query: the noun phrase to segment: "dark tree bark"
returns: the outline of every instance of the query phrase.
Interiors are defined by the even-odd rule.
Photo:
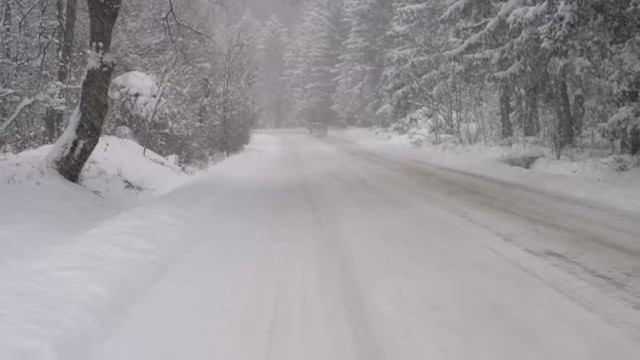
[[[580,136],[583,130],[584,124],[584,117],[586,112],[585,107],[585,96],[581,93],[577,93],[574,97],[572,115],[573,113],[574,131],[574,136]]]
[[[630,147],[629,152],[631,155],[637,155],[640,151],[640,129],[636,127],[635,127],[630,130],[629,142],[630,144],[629,149]]]
[[[502,130],[501,135],[503,139],[513,136],[513,129],[511,121],[511,115],[512,111],[511,102],[511,97],[510,90],[507,84],[501,84],[499,103],[500,101],[500,113]]]
[[[628,134],[626,130],[627,129],[622,129],[622,130],[619,135],[620,139],[620,152],[623,153],[630,153],[630,147],[631,147]]]
[[[557,130],[559,137],[558,150],[561,150],[567,146],[573,144],[575,135],[575,120],[572,114],[567,82],[566,77],[566,70],[562,69],[557,77],[556,82],[556,109],[558,121],[557,122]]]
[[[10,60],[11,56],[11,37],[12,15],[12,0],[6,0],[4,4],[3,13],[2,33],[3,37],[3,42],[2,46],[3,46],[4,57]]]
[[[537,136],[539,133],[539,91],[537,85],[533,85],[527,89],[525,95],[526,109],[524,127],[524,136]]]
[[[58,24],[58,28],[56,33],[58,42],[57,45],[58,62],[60,62],[60,56],[62,49],[62,45],[64,41],[64,29],[65,23],[64,25],[65,20],[64,15],[64,0],[56,0],[56,7]]]
[[[67,0],[65,18],[64,34],[61,49],[61,54],[57,77],[59,82],[66,82],[69,75],[71,63],[71,57],[73,50],[74,34],[76,19],[76,0]]]
[[[90,44],[92,53],[86,75],[82,85],[82,92],[76,121],[71,121],[69,127],[54,148],[52,161],[57,171],[69,181],[77,182],[83,167],[99,140],[104,120],[108,110],[108,90],[115,63],[109,53],[113,29],[119,13],[121,0],[88,0],[88,6],[90,21]]]

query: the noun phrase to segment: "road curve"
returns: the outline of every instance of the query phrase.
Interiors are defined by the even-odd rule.
[[[504,183],[369,151],[336,139],[316,139],[297,132],[271,132],[261,135],[249,150],[231,159],[203,179],[187,185],[160,201],[164,206],[188,207],[195,197],[207,203],[206,217],[186,231],[196,238],[131,310],[120,328],[93,353],[94,360],[165,359],[276,359],[280,360],[327,359],[494,359],[640,359],[640,227],[638,220]]]

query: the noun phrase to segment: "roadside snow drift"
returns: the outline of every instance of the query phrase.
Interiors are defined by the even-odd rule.
[[[185,223],[191,214],[168,207],[157,206],[139,208],[124,213],[103,223],[75,240],[40,255],[23,264],[4,269],[0,277],[0,359],[40,360],[59,359],[80,359],[85,349],[102,339],[107,329],[122,317],[122,313],[130,303],[135,295],[144,289],[148,284],[178,251],[187,235],[179,232],[187,227]]]
[[[557,161],[549,149],[529,144],[509,146],[487,145],[480,143],[472,145],[461,145],[453,141],[449,142],[443,139],[440,145],[432,145],[428,133],[413,132],[403,135],[383,129],[356,128],[333,132],[334,136],[371,150],[380,151],[390,155],[486,177],[533,190],[571,197],[575,199],[633,213],[640,213],[640,166],[626,171],[618,171],[621,165],[616,163],[616,156],[603,159],[586,156],[576,156],[571,159],[564,157]]]
[[[171,162],[148,150],[143,157],[143,149],[133,141],[110,137],[103,137],[91,157],[82,175],[82,186],[69,183],[44,166],[44,160],[52,146],[45,146],[18,154],[0,154],[0,198],[2,202],[0,209],[0,267],[8,261],[20,261],[41,251],[68,241],[84,232],[110,216],[167,192],[190,178]]]
[[[68,359],[81,342],[91,341],[93,332],[99,332],[113,316],[99,312],[105,309],[121,310],[125,301],[166,263],[166,259],[175,249],[175,243],[157,241],[159,235],[172,235],[173,225],[185,218],[161,207],[124,211],[137,206],[171,190],[189,179],[175,163],[149,151],[143,156],[143,148],[133,141],[110,137],[103,137],[91,157],[82,175],[81,185],[72,184],[64,180],[43,164],[52,146],[45,146],[18,154],[0,154],[0,271],[0,359]],[[151,229],[143,224],[148,218],[160,219],[162,224]]]

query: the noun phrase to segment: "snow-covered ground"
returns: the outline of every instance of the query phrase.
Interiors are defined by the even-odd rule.
[[[221,163],[165,195],[86,226],[79,235],[7,266],[0,274],[0,359],[91,360],[306,359],[510,359],[637,359],[640,349],[640,220],[550,196],[401,158],[379,145],[360,145],[333,138],[315,139],[302,132],[259,133],[244,152]],[[92,195],[89,190],[47,180],[36,186],[57,187],[59,200]],[[93,203],[87,202],[84,212],[93,212]],[[7,194],[16,184],[1,187]],[[25,228],[12,230],[18,237]]]
[[[0,340],[0,359],[48,359],[46,345],[52,336],[63,337],[71,335],[65,325],[73,323],[79,332],[90,331],[91,315],[86,313],[94,305],[109,298],[103,294],[118,290],[104,284],[120,277],[140,277],[121,263],[111,261],[119,252],[131,258],[136,242],[123,238],[116,242],[103,241],[106,235],[100,233],[100,224],[120,213],[148,202],[187,181],[190,177],[171,161],[148,151],[143,156],[143,148],[133,141],[103,136],[84,172],[81,186],[69,183],[53,173],[44,164],[51,145],[18,154],[0,154],[0,310],[0,339],[30,342],[31,356],[4,353],[7,343]],[[152,254],[142,253],[141,264],[153,261]],[[136,219],[130,211],[127,217],[134,227]],[[118,227],[111,227],[109,232],[113,238],[118,232]],[[140,217],[158,216],[157,212],[148,214],[143,211]]]
[[[619,282],[621,287],[638,288],[638,223],[634,225],[635,236],[618,229],[619,222],[571,204],[479,179],[427,168],[411,162],[391,159],[373,151],[293,132],[257,137],[252,149],[226,162],[206,180],[191,184],[172,195],[171,204],[186,196],[209,202],[202,221],[188,228],[197,235],[161,278],[135,306],[121,328],[92,354],[94,360],[165,359],[486,359],[636,359],[640,351],[640,315],[633,308],[638,296],[614,287]],[[592,242],[583,242],[583,236],[593,236]]]
[[[582,200],[633,212],[640,213],[640,166],[623,171],[619,168],[628,166],[635,160],[613,156],[605,158],[594,156],[575,154],[569,159],[566,155],[557,160],[549,149],[529,144],[524,144],[509,146],[485,145],[481,142],[473,145],[460,145],[453,141],[445,141],[439,145],[431,145],[428,135],[417,133],[412,133],[401,135],[385,129],[353,128],[334,131],[333,135],[367,148],[398,156],[505,181],[530,188],[572,197]],[[528,169],[510,164],[510,161],[518,161],[526,156],[537,159]]]
[[[10,261],[17,261],[33,255],[37,252],[70,240],[110,216],[161,195],[185,182],[189,177],[174,164],[150,151],[143,156],[143,149],[133,141],[110,137],[103,137],[89,161],[83,175],[82,186],[73,185],[54,175],[42,164],[52,146],[45,146],[18,154],[0,154],[0,198],[2,202],[0,209],[0,265]]]

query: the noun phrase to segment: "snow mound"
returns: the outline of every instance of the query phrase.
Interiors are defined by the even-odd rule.
[[[136,113],[146,117],[152,112],[159,100],[158,97],[160,89],[156,80],[153,76],[147,74],[139,71],[132,71],[119,76],[112,81],[109,94],[112,99],[122,101],[129,101]]]
[[[83,349],[104,336],[104,332],[126,307],[134,295],[152,279],[170,259],[185,240],[177,231],[178,225],[190,219],[192,214],[159,204],[161,200],[148,202],[191,179],[176,164],[175,159],[161,157],[132,141],[108,136],[100,140],[82,174],[81,185],[69,183],[47,166],[46,156],[52,149],[51,145],[20,153],[0,155],[0,293],[0,359],[48,360],[55,359],[83,359]]]
[[[83,172],[81,186],[67,182],[46,166],[46,157],[53,146],[49,145],[17,154],[0,154],[0,198],[2,202],[0,209],[0,268],[9,263],[22,262],[40,252],[45,252],[78,236],[107,218],[165,193],[180,185],[189,178],[175,163],[149,151],[143,156],[143,148],[133,141],[110,137],[102,137]]]
[[[178,186],[188,179],[188,175],[178,166],[175,157],[166,158],[142,147],[134,141],[110,136],[104,136],[100,140],[82,172],[81,183],[84,187],[101,196],[111,198],[115,197],[128,198],[134,193],[138,195],[161,195]],[[7,185],[24,183],[41,184],[51,182],[51,178],[56,176],[46,165],[45,159],[53,146],[46,145],[39,148],[23,152],[19,154],[8,154],[0,155],[0,185]]]
[[[173,162],[152,153],[142,154],[142,148],[133,142],[116,138],[105,137],[92,156],[93,165],[88,166],[83,176],[85,187],[68,183],[56,176],[42,176],[37,182],[23,177],[23,182],[0,183],[0,191],[9,192],[24,186],[15,199],[29,205],[22,208],[22,224],[14,229],[11,237],[19,239],[22,244],[38,244],[37,251],[11,261],[0,262],[0,359],[45,360],[86,360],[91,349],[103,341],[122,319],[131,305],[164,270],[189,242],[204,236],[198,225],[206,224],[212,216],[210,198],[202,195],[201,188],[184,186],[168,195],[134,208],[107,215],[101,214],[101,204],[109,213],[109,200],[116,200],[118,196],[99,197],[92,193],[102,185],[109,190],[108,194],[122,190],[117,180],[105,181],[100,179],[121,177],[131,182],[165,190],[186,177]],[[46,148],[26,153],[7,156],[0,168],[13,170],[4,173],[17,173],[16,168],[29,168],[20,173],[36,173],[47,152]],[[40,235],[47,229],[56,233],[55,246],[45,244],[28,230],[31,223],[47,223]],[[216,171],[199,175],[199,182],[228,181]],[[61,229],[57,222],[67,220],[74,231],[74,237]],[[39,195],[51,193],[56,197],[41,204]],[[32,212],[41,205],[48,206],[52,213]],[[27,190],[47,189],[31,196]],[[85,202],[84,207],[77,209],[75,202]],[[236,168],[244,169],[243,163],[235,161]],[[55,216],[68,216],[61,220]]]
[[[185,241],[185,234],[178,233],[180,229],[189,228],[185,223],[191,220],[196,213],[190,213],[167,206],[147,206],[128,211],[104,222],[75,240],[41,254],[27,262],[8,267],[0,273],[0,359],[46,360],[79,359],[85,358],[87,349],[99,342],[121,317],[137,294],[148,285],[179,250]]]
[[[189,177],[177,164],[175,157],[165,158],[149,150],[144,151],[142,147],[134,141],[110,136],[106,136],[102,138],[85,167],[81,181],[84,186],[97,192],[103,196],[129,196],[132,191],[140,195],[152,195],[156,196],[164,194],[185,182]]]

